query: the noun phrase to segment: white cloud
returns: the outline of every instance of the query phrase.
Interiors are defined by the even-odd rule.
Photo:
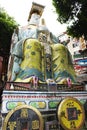
[[[54,8],[52,5],[52,0],[42,0],[44,1],[40,0],[0,0],[0,6],[3,7],[4,7],[4,8],[10,16],[14,17],[17,22],[21,25],[23,26],[27,24],[27,20],[29,15],[29,12],[31,8],[32,4],[32,2],[34,2],[44,5],[45,7],[43,15],[44,19],[45,17],[46,24],[49,30],[55,34],[55,35],[59,35],[57,34],[64,32],[66,29],[66,25],[61,25],[57,20],[56,21],[57,17],[56,13],[53,12]]]

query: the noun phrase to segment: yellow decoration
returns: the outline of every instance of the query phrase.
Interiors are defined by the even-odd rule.
[[[16,122],[8,122],[8,126],[9,130],[14,130],[16,126]]]
[[[72,97],[67,97],[69,98],[65,98],[60,104],[57,112],[59,121],[62,127],[66,130],[78,130],[83,126],[85,118],[84,109],[81,103],[76,99]]]
[[[32,128],[33,130],[36,129],[34,130],[39,129],[39,121],[37,120],[33,121],[32,122]]]
[[[35,68],[39,70],[40,72],[41,70],[41,45],[38,40],[34,39],[27,39],[24,43],[23,47],[24,59],[21,65],[21,68],[24,69],[27,67],[30,68]]]
[[[56,74],[56,76],[54,76],[54,78],[57,82],[59,79],[59,78],[63,78],[64,79],[64,80],[58,83],[62,84],[60,83],[64,84],[62,83],[66,84],[66,82],[64,81],[67,79],[68,75],[64,77],[66,77],[66,79],[65,79],[63,77],[65,73],[69,74],[69,76],[70,78],[70,74],[74,79],[75,77],[75,73],[71,58],[71,56],[68,50],[64,45],[60,44],[53,44],[52,46],[51,44],[52,50],[52,65],[53,75]],[[57,74],[62,73],[60,77],[59,76],[59,75]]]

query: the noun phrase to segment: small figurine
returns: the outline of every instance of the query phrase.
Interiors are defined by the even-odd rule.
[[[33,76],[32,78],[32,82],[35,89],[37,89],[38,83],[38,77],[37,76]]]
[[[68,87],[72,87],[71,86],[72,83],[70,78],[67,78],[67,81]]]

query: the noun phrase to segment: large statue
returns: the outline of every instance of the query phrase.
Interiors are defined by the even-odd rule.
[[[53,80],[54,82],[60,84],[58,83],[65,84],[68,78],[69,79],[70,79],[73,84],[75,81],[75,74],[71,58],[70,54],[68,50],[64,45],[60,44],[58,40],[47,28],[45,24],[45,20],[43,19],[41,20],[40,18],[41,15],[39,11],[35,9],[36,10],[32,11],[28,26],[19,28],[17,32],[13,34],[12,40],[11,53],[8,69],[8,81],[19,82],[31,82],[31,81],[33,77],[34,76],[38,78],[39,82],[45,82]],[[40,24],[40,19],[41,21],[41,23]]]

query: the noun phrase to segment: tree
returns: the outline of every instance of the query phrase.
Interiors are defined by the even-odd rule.
[[[67,31],[68,34],[74,37],[79,37],[83,35],[84,35],[84,36],[87,40],[87,0],[52,0],[53,4],[54,8],[55,6],[56,12],[58,15],[58,21],[61,23],[66,23],[68,24]]]
[[[5,11],[4,9],[0,7],[0,55],[3,55],[1,56],[5,55],[9,55],[9,53],[11,41],[12,34],[14,30],[18,25],[14,19],[14,18],[9,16]]]

